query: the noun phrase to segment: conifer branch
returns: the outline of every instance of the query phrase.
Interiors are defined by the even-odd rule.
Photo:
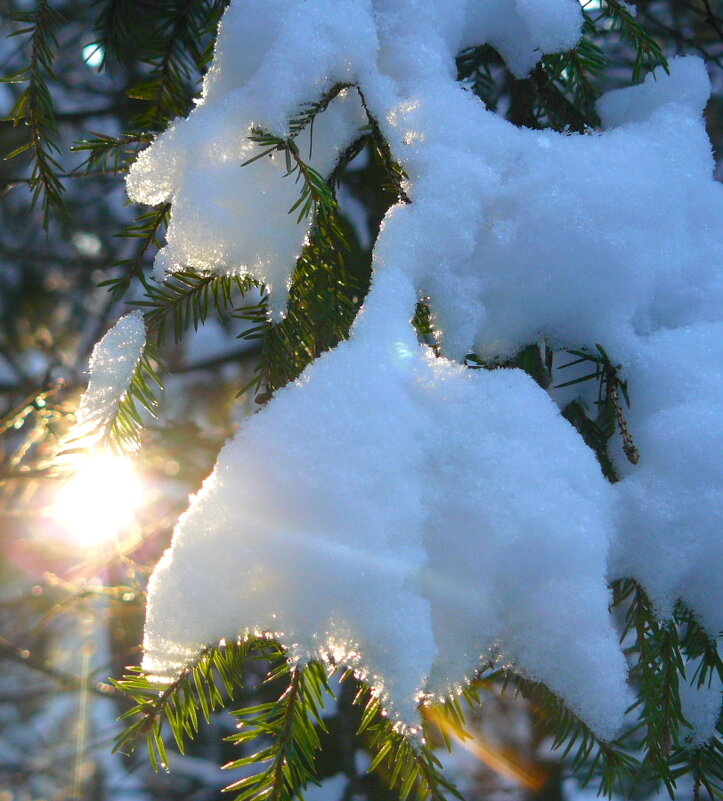
[[[713,29],[723,43],[723,27],[719,18],[714,13],[709,0],[701,0],[705,8],[706,14],[705,20]]]
[[[331,695],[327,679],[326,669],[321,663],[312,662],[304,666],[288,667],[284,662],[273,670],[271,675],[275,678],[285,675],[289,675],[289,683],[277,701],[234,711],[233,715],[239,718],[239,732],[227,739],[238,745],[248,744],[262,734],[272,738],[272,744],[250,756],[234,760],[223,767],[229,769],[268,763],[265,769],[235,782],[224,789],[228,792],[238,792],[234,801],[287,801],[299,797],[310,781],[314,783],[314,758],[321,746],[318,730],[327,732],[322,715],[324,695]]]
[[[602,345],[596,344],[597,354],[584,349],[578,350],[570,349],[566,352],[578,358],[560,367],[562,369],[588,362],[594,365],[594,371],[581,377],[565,382],[557,384],[555,388],[562,388],[593,380],[598,381],[598,398],[597,403],[600,413],[594,425],[603,437],[605,443],[612,434],[604,416],[608,406],[608,421],[610,411],[617,422],[623,442],[623,450],[628,460],[633,464],[637,464],[639,460],[639,453],[631,435],[620,402],[620,392],[629,408],[630,402],[626,382],[621,380],[619,376],[621,365],[613,365]],[[581,422],[579,430],[589,434],[592,430],[581,421],[579,414],[582,407],[578,404],[568,412],[568,418],[574,424]],[[593,444],[594,449],[602,454],[606,454],[606,447],[601,439]],[[600,458],[604,469],[607,465],[605,458]]]
[[[312,359],[347,335],[369,277],[356,274],[344,263],[345,238],[333,190],[334,181],[316,171],[299,151],[298,135],[310,128],[310,160],[314,121],[343,90],[357,90],[369,123],[349,149],[347,159],[369,141],[385,170],[394,199],[409,204],[402,171],[357,85],[339,82],[315,102],[304,104],[290,122],[286,138],[255,129],[250,137],[263,150],[243,164],[284,152],[288,176],[300,182],[300,195],[288,211],[300,221],[312,216],[311,238],[297,262],[286,317],[280,324],[269,321],[267,297],[232,312],[252,325],[241,338],[259,343],[260,357],[255,376],[243,390],[258,389],[257,402],[264,403],[276,389],[296,377]],[[208,649],[170,685],[162,689],[138,672],[119,684],[137,703],[126,715],[135,720],[118,745],[127,748],[141,735],[146,736],[153,766],[167,762],[162,728],[167,723],[181,751],[205,719],[241,686],[244,664],[252,647],[272,661],[271,679],[289,681],[275,701],[235,710],[241,729],[231,740],[243,747],[269,735],[271,744],[227,764],[228,768],[266,767],[228,786],[238,799],[292,799],[313,779],[315,758],[320,746],[322,696],[329,691],[325,667],[317,663],[290,669],[277,643],[250,641]],[[642,766],[622,740],[610,744],[599,739],[545,686],[508,674],[505,680],[532,700],[573,770],[600,777],[602,791],[609,794],[620,784],[660,776],[670,790],[679,774],[692,773],[697,790],[710,787],[720,763],[720,741],[689,753],[678,747],[683,720],[677,688],[686,658],[700,657],[699,686],[722,668],[716,647],[685,609],[676,613],[675,625],[657,622],[647,599],[635,584],[621,583],[616,589],[616,603],[627,606],[628,624],[637,635],[634,675],[643,687],[639,712],[645,755]],[[147,298],[137,302],[159,344],[171,324],[177,341],[188,327],[202,325],[211,311],[222,316],[234,308],[232,293],[246,294],[255,284],[252,280],[184,270],[158,285],[142,278],[142,259],[168,217],[140,218],[134,229],[145,243],[136,259],[123,261],[128,276],[107,283],[121,295],[135,275],[143,280]],[[586,14],[583,40],[572,52],[546,57],[528,82],[534,97],[533,124],[584,132],[597,122],[593,107],[597,92],[591,80],[606,64],[595,37],[605,35]],[[457,794],[430,748],[400,731],[382,714],[380,702],[362,687],[356,701],[364,710],[359,731],[375,754],[372,765],[403,798],[438,801]],[[149,56],[153,78],[136,93],[149,103],[144,119],[157,128],[174,113],[182,113],[192,84],[209,53],[195,47],[184,53],[194,23],[193,3],[183,2],[159,41],[160,50]],[[617,423],[626,455],[634,464],[639,458],[624,416],[620,393],[628,405],[627,386],[601,346],[596,351],[569,351],[578,361],[595,364],[591,374],[559,386],[595,379],[599,384],[597,418],[592,420],[579,402],[564,411],[594,449],[609,479],[617,478],[606,448]],[[623,2],[608,0],[602,12],[635,49],[635,79],[645,67],[666,63],[658,46],[640,27]],[[105,157],[121,168],[123,149],[141,140],[97,137],[84,147],[100,164]],[[551,363],[544,361],[536,345],[520,352],[514,361],[545,387],[551,382]],[[489,47],[476,63],[472,57],[465,68],[478,93],[493,89]],[[421,337],[434,338],[429,306],[419,304],[414,323]],[[461,727],[465,719],[457,699],[449,699],[441,706],[447,717]],[[468,701],[480,703],[473,685],[463,692]],[[134,396],[140,403],[150,400],[144,389]],[[112,17],[118,9],[116,0],[106,5]],[[225,3],[195,4],[219,10]]]
[[[331,220],[327,217],[313,229],[310,241],[298,259],[289,293],[287,309],[284,319],[278,323],[271,322],[268,313],[268,298],[264,295],[259,302],[242,307],[233,312],[233,316],[245,321],[250,325],[239,337],[244,340],[257,343],[260,349],[258,364],[251,380],[239,390],[239,395],[251,390],[257,392],[256,399],[257,403],[265,403],[277,389],[296,378],[311,361],[346,337],[366,290],[369,275],[359,276],[351,271],[345,262],[346,239],[339,238],[340,224],[334,215],[333,226],[327,227]]]
[[[133,9],[132,4],[124,0],[106,0],[102,4],[95,26],[99,34],[99,38],[95,44],[100,46],[103,59],[101,67],[107,67],[110,57],[114,56],[120,60],[123,43],[129,40]]]
[[[87,157],[83,163],[76,168],[73,174],[86,175],[94,171],[107,172],[111,175],[126,171],[130,163],[138,154],[138,146],[148,144],[152,138],[150,134],[142,133],[128,133],[115,137],[100,133],[92,133],[92,138],[79,140],[70,148],[71,152],[88,152]]]
[[[720,787],[713,793],[712,789],[723,777],[723,758],[719,736],[694,750],[685,743],[685,732],[690,726],[682,711],[679,688],[682,681],[693,682],[700,688],[709,680],[714,672],[721,676],[723,667],[715,642],[700,626],[682,602],[678,602],[672,621],[659,621],[646,594],[637,582],[628,579],[613,582],[614,604],[625,609],[625,626],[622,639],[630,632],[635,632],[635,641],[626,651],[634,660],[630,677],[636,685],[638,699],[631,709],[639,712],[637,730],[641,730],[644,759],[635,783],[643,781],[663,782],[671,798],[675,798],[676,782],[683,775],[690,774],[716,797]],[[686,676],[686,665],[699,657],[701,661],[695,676]]]
[[[290,215],[298,210],[297,224],[311,214],[317,223],[331,219],[336,208],[336,201],[331,190],[324,177],[310,165],[303,160],[293,137],[285,139],[258,129],[253,129],[248,138],[265,149],[242,163],[242,168],[250,165],[262,158],[279,151],[284,153],[286,160],[286,170],[285,177],[295,177],[296,181],[301,181],[301,190],[299,199],[288,209]]]
[[[505,685],[510,684],[527,699],[532,701],[534,714],[553,738],[552,748],[560,753],[560,758],[569,760],[569,767],[572,772],[581,776],[582,786],[586,785],[596,776],[599,781],[598,792],[609,797],[630,783],[638,771],[639,763],[622,740],[608,742],[599,737],[568,708],[565,703],[544,685],[525,678],[515,673],[505,672]]]
[[[140,447],[140,435],[145,425],[139,410],[139,406],[155,418],[159,403],[156,398],[156,390],[163,390],[163,385],[153,364],[156,359],[154,347],[147,343],[132,377],[128,388],[121,398],[113,418],[105,428],[102,444],[112,450],[120,452],[135,451]]]
[[[133,375],[128,389],[123,395],[113,418],[104,425],[103,444],[117,451],[136,450],[140,444],[140,433],[144,426],[139,406],[155,418],[158,405],[155,389],[163,390],[163,384],[154,366],[157,361],[156,348],[164,343],[169,319],[173,328],[175,341],[179,342],[187,328],[192,325],[195,331],[204,323],[212,308],[220,318],[232,307],[234,290],[243,295],[256,285],[250,278],[210,274],[202,275],[189,270],[173,274],[165,283],[159,285],[142,278],[146,299],[134,301],[132,305],[143,309],[149,338]]]
[[[30,55],[28,65],[12,74],[1,79],[2,83],[28,83],[6,118],[15,124],[26,123],[29,129],[28,140],[4,157],[10,159],[28,152],[32,169],[29,183],[34,203],[40,201],[43,211],[44,226],[48,227],[51,209],[64,213],[63,193],[64,189],[58,174],[63,171],[57,159],[59,148],[57,143],[58,129],[55,121],[53,102],[46,81],[55,77],[53,70],[54,50],[57,46],[55,31],[63,18],[50,5],[49,0],[39,0],[37,7],[33,12],[14,12],[9,15],[10,19],[26,26],[10,35],[15,36],[27,36]]]
[[[395,161],[389,145],[381,131],[378,121],[371,111],[361,87],[355,85],[368,121],[368,128],[372,141],[387,174],[392,189],[399,201],[408,205],[411,201],[406,191],[403,184],[408,177],[401,166]]]
[[[147,38],[143,60],[150,68],[150,73],[144,82],[133,87],[128,93],[131,98],[148,102],[146,108],[135,120],[135,125],[142,130],[161,130],[169,120],[187,113],[203,69],[207,62],[207,51],[204,45],[220,16],[220,4],[207,0],[182,0],[161,7],[161,13],[156,15],[153,35]]]
[[[651,69],[661,65],[665,71],[669,72],[667,61],[660,46],[644,29],[636,20],[627,4],[621,0],[604,0],[602,16],[610,19],[613,23],[613,30],[619,31],[633,49],[635,53],[635,59],[632,71],[633,82],[637,82],[641,79],[643,68]]]
[[[346,336],[363,294],[361,285],[345,267],[344,256],[348,246],[342,226],[334,193],[327,180],[303,159],[295,140],[336,97],[352,85],[340,83],[335,85],[315,103],[306,104],[290,122],[288,139],[282,138],[258,129],[253,130],[249,138],[264,149],[241,165],[245,167],[264,157],[282,151],[286,159],[286,177],[292,177],[301,182],[301,194],[289,210],[290,214],[297,213],[297,223],[312,214],[313,218],[310,240],[297,261],[285,316],[281,323],[273,324],[268,315],[268,299],[265,295],[259,302],[238,309],[233,315],[251,324],[240,338],[260,342],[260,357],[254,376],[240,391],[239,395],[254,389],[257,403],[265,403],[276,389],[297,377],[307,364]]]
[[[141,430],[145,427],[138,407],[155,417],[158,404],[155,395],[157,389],[164,389],[154,364],[158,361],[154,343],[147,342],[132,376],[130,383],[110,417],[99,421],[93,421],[93,436],[104,446],[117,451],[135,451],[139,447]],[[123,268],[120,276],[100,282],[98,286],[109,288],[110,296],[99,318],[93,340],[98,339],[114,306],[126,293],[134,277],[138,277],[147,286],[143,273],[143,264],[146,253],[151,246],[159,247],[159,230],[167,224],[171,204],[164,204],[158,208],[140,215],[133,224],[125,227],[118,236],[122,238],[139,239],[139,246],[134,256],[116,261],[112,266]],[[81,440],[92,432],[84,430],[68,444]],[[64,452],[73,452],[73,446]]]
[[[353,703],[365,707],[357,734],[367,736],[368,746],[374,756],[369,768],[369,772],[376,771],[390,788],[398,791],[401,801],[410,798],[416,801],[446,801],[451,796],[458,799],[463,799],[452,782],[445,778],[441,770],[442,765],[431,749],[413,734],[408,734],[400,730],[383,712],[380,700],[364,684],[360,686]]]
[[[242,297],[258,284],[247,276],[222,275],[211,273],[200,273],[187,269],[172,274],[161,284],[148,280],[144,280],[145,299],[134,301],[133,305],[142,308],[148,329],[160,346],[165,340],[167,326],[170,319],[175,342],[179,342],[187,328],[192,327],[195,331],[204,324],[211,309],[221,318],[233,307],[235,291]]]
[[[199,717],[210,721],[210,713],[234,697],[242,683],[245,663],[251,649],[256,648],[258,652],[273,659],[278,657],[278,649],[269,641],[261,639],[250,639],[204,649],[196,660],[183,669],[176,679],[166,684],[153,680],[139,668],[130,668],[130,673],[112,684],[134,704],[119,719],[131,721],[125,730],[116,737],[114,750],[129,754],[133,752],[140,738],[149,737],[149,757],[158,768],[157,756],[161,756],[163,764],[167,764],[163,739],[164,726],[168,726],[180,752],[184,754],[186,741],[193,738],[199,729]]]
[[[99,283],[98,287],[107,287],[111,295],[111,301],[116,302],[122,299],[128,290],[133,279],[142,277],[146,254],[151,247],[159,248],[161,232],[167,227],[170,217],[171,203],[165,203],[148,212],[140,214],[132,224],[125,226],[117,236],[126,239],[138,239],[138,245],[135,255],[131,257],[118,260],[112,263],[111,267],[121,268],[121,276],[105,280]]]

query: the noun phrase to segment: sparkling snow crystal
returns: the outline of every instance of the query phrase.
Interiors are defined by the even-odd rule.
[[[374,280],[350,340],[320,358],[245,424],[220,453],[217,466],[182,518],[150,584],[143,667],[158,675],[172,675],[206,644],[251,632],[274,633],[297,660],[329,656],[366,673],[398,717],[412,723],[419,693],[447,693],[485,658],[496,658],[552,688],[603,737],[613,736],[627,705],[625,666],[608,613],[608,579],[632,575],[644,585],[662,617],[682,597],[712,634],[722,628],[720,423],[723,393],[720,265],[723,258],[723,188],[712,180],[712,158],[701,116],[710,89],[704,66],[695,58],[675,59],[637,86],[609,93],[598,104],[605,131],[581,136],[517,128],[490,111],[456,81],[455,56],[464,47],[491,42],[518,76],[530,71],[541,54],[574,46],[581,22],[578,0],[236,0],[223,18],[214,60],[196,110],[170,127],[139,157],[127,179],[134,200],[173,203],[167,245],[156,258],[159,277],[183,268],[250,274],[268,285],[275,313],[282,313],[294,264],[311,225],[287,213],[298,195],[281,153],[240,166],[260,151],[247,135],[258,128],[283,137],[299,108],[340,83],[351,84],[315,120],[311,164],[326,176],[372,114],[407,176],[405,191],[411,202],[390,209],[374,249]],[[518,370],[470,371],[455,363],[472,350],[489,360],[503,360],[542,338],[555,348],[604,346],[626,381],[633,401],[628,420],[641,457],[637,466],[618,463],[619,484],[605,482],[592,453],[542,390]],[[418,345],[409,322],[419,294],[429,298],[444,359]],[[707,716],[695,712],[698,738],[711,727]],[[307,157],[312,145],[306,131],[296,142]],[[700,712],[702,691],[689,704]]]

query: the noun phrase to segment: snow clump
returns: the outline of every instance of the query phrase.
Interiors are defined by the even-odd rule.
[[[107,425],[116,415],[120,402],[129,387],[135,371],[140,361],[146,341],[146,331],[142,313],[138,311],[133,311],[120,319],[102,338],[94,347],[89,364],[90,379],[86,390],[82,397],[76,417],[77,422],[70,436],[83,436],[92,431],[96,436],[102,433]]]
[[[563,694],[572,708],[606,737],[613,735],[628,703],[624,661],[607,611],[606,564],[611,489],[602,476],[593,455],[532,380],[519,370],[470,371],[419,346],[403,312],[416,295],[405,277],[391,270],[379,275],[373,297],[355,327],[352,339],[319,358],[296,383],[283,389],[222,450],[213,473],[179,522],[173,541],[150,581],[144,667],[155,674],[174,675],[207,642],[249,633],[272,632],[298,659],[329,658],[352,665],[365,674],[396,715],[411,724],[416,721],[414,706],[421,689],[447,695],[490,654],[515,662],[524,673]]]
[[[678,58],[637,86],[605,94],[598,106],[605,131],[574,135],[517,128],[492,112],[456,81],[455,57],[464,47],[491,42],[517,75],[524,75],[542,54],[574,46],[582,20],[577,0],[248,0],[231,4],[222,21],[213,64],[194,112],[174,124],[140,155],[127,180],[134,201],[173,203],[167,244],[157,257],[158,277],[186,267],[252,276],[268,284],[274,313],[282,314],[290,278],[311,223],[287,214],[298,194],[280,153],[240,166],[261,151],[247,136],[257,128],[284,137],[301,106],[343,83],[346,87],[315,121],[312,149],[308,130],[295,139],[302,154],[325,176],[372,115],[405,173],[408,203],[390,209],[374,248],[374,281],[350,340],[322,358],[243,426],[222,451],[215,469],[186,512],[150,583],[143,666],[157,675],[172,675],[205,644],[251,632],[275,633],[298,660],[328,654],[365,672],[398,716],[411,722],[413,702],[420,692],[447,693],[491,653],[552,688],[600,734],[612,737],[626,707],[625,666],[608,617],[608,579],[630,575],[642,582],[662,617],[683,597],[713,635],[721,629],[720,462],[721,375],[720,264],[723,259],[723,189],[712,180],[713,162],[701,115],[711,87],[699,59]],[[453,363],[472,351],[494,363],[541,339],[554,349],[604,346],[631,389],[630,427],[641,455],[638,466],[616,461],[620,483],[606,485],[593,457],[542,390],[516,370],[471,373]],[[418,296],[429,297],[443,360],[417,345],[409,323]]]

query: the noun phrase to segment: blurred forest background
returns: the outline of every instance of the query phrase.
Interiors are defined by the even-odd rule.
[[[222,737],[234,732],[232,718],[218,713],[185,755],[170,755],[170,771],[153,772],[143,755],[111,755],[111,743],[127,703],[108,680],[138,662],[148,573],[169,542],[174,522],[213,465],[216,452],[242,418],[267,399],[263,385],[237,395],[253,378],[258,349],[243,314],[213,318],[175,344],[171,336],[157,356],[164,386],[156,419],[149,423],[131,473],[113,459],[95,461],[84,470],[57,459],[62,439],[72,425],[93,345],[139,295],[137,279],[152,263],[167,212],[134,207],[126,202],[122,175],[129,161],[174,117],[188,113],[210,59],[215,27],[227,3],[222,0],[0,0],[0,99],[0,212],[0,541],[0,801],[81,798],[96,801],[211,800],[232,778],[217,767],[239,755]],[[487,104],[516,124],[581,131],[596,124],[593,102],[598,92],[628,84],[648,72],[601,1],[583,3],[592,37],[604,54],[604,64],[588,51],[578,75],[556,69],[554,58],[546,59],[526,80],[514,79],[490,47],[459,54],[460,76]],[[477,739],[439,752],[467,799],[516,801],[594,798],[566,778],[527,701],[499,694],[474,713]],[[715,90],[706,117],[718,164],[723,154],[723,12],[706,0],[638,0],[635,18],[664,55],[697,54],[705,58]],[[369,761],[362,741],[353,738],[359,712],[351,706],[351,688],[347,685],[328,707],[328,733],[320,762],[321,787],[308,790],[309,801],[393,798],[377,778],[365,774]],[[370,148],[361,151],[334,179],[350,248],[345,265],[358,276],[358,307],[368,281],[371,245],[384,212],[394,199]],[[639,787],[637,798],[650,798],[650,788]],[[237,298],[236,307],[257,301]]]

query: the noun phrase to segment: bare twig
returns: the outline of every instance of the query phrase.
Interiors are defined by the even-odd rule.
[[[702,0],[702,1],[707,13],[705,17],[706,22],[714,29],[721,41],[723,41],[723,29],[718,18],[714,13],[710,4],[710,0]]]
[[[36,658],[30,651],[0,637],[0,657],[22,664],[53,679],[66,689],[73,691],[86,690],[105,698],[118,694],[117,690],[111,685],[101,682],[85,681],[79,677],[59,671],[47,661]]]

